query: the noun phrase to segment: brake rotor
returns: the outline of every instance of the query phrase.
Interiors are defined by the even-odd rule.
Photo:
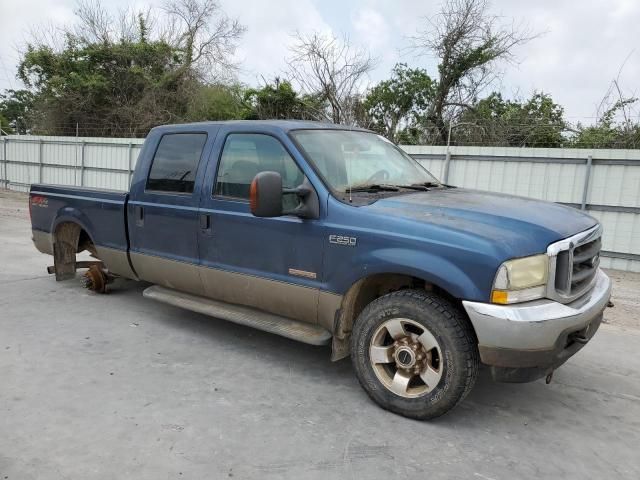
[[[93,265],[85,272],[81,278],[81,283],[83,287],[96,292],[101,293],[106,293],[106,289],[108,280],[104,272],[97,266]]]

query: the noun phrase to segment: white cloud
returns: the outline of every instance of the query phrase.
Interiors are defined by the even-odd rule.
[[[355,33],[360,40],[370,48],[374,50],[388,45],[389,39],[389,28],[383,16],[377,11],[369,8],[365,8],[358,11],[354,17],[352,22]]]
[[[230,16],[237,17],[247,27],[247,31],[241,42],[236,55],[241,67],[240,79],[250,84],[261,83],[263,75],[266,80],[270,80],[277,75],[281,75],[287,69],[285,59],[289,53],[289,46],[294,42],[292,35],[298,31],[303,32],[318,31],[331,34],[331,27],[325,22],[315,6],[310,0],[281,0],[277,2],[266,2],[259,0],[242,0],[244,1],[223,0],[222,5],[224,9]]]
[[[392,43],[391,30],[386,20],[380,12],[370,8],[364,8],[358,10],[353,16],[352,21],[354,36],[353,40],[370,51],[377,63],[375,79],[379,80],[387,75],[393,64],[397,62],[397,50]]]
[[[28,31],[47,24],[58,25],[68,22],[73,16],[73,3],[66,4],[59,2],[49,5],[43,5],[43,0],[22,0],[18,2],[4,2],[0,8],[0,89],[20,87],[20,82],[15,79],[16,66],[20,59],[19,51],[23,48],[26,43]]]

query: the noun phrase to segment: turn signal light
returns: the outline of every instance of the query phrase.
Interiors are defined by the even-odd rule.
[[[250,209],[252,213],[256,212],[258,208],[258,184],[255,178],[254,179],[250,185],[250,193],[249,197],[250,203]]]
[[[493,290],[491,294],[491,299],[492,303],[503,304],[507,304],[508,302],[508,292],[499,290]]]

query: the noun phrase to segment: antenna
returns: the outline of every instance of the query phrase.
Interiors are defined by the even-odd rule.
[[[348,177],[349,197],[349,202],[352,203],[352,167],[351,169],[352,164],[352,160],[351,156],[349,156],[348,163]]]

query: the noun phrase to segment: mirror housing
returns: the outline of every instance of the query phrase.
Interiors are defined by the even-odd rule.
[[[306,177],[301,185],[295,188],[289,189],[283,189],[282,184],[282,178],[279,173],[271,171],[257,173],[250,186],[250,209],[252,214],[257,217],[277,217],[285,215],[294,215],[302,218],[306,218],[310,219],[319,218],[319,199],[315,190]],[[297,207],[291,210],[283,211],[283,195],[295,195],[299,198],[299,203]]]
[[[278,217],[283,215],[282,200],[283,195],[282,178],[279,173],[271,171],[265,171],[257,174],[254,178],[250,186],[250,209],[252,214],[257,217]]]

